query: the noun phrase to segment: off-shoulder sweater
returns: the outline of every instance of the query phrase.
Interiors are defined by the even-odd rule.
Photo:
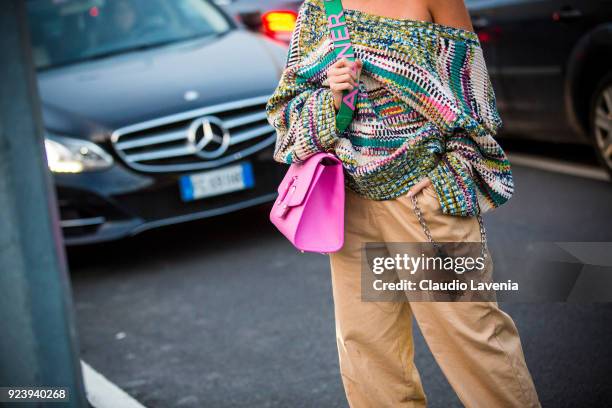
[[[424,177],[430,177],[444,214],[470,216],[485,212],[506,202],[513,195],[514,185],[510,165],[505,153],[494,138],[502,123],[496,107],[494,90],[488,74],[478,36],[474,32],[431,22],[380,16],[345,8],[344,15],[357,58],[363,61],[355,116],[349,127],[342,134],[336,129],[333,95],[327,83],[327,70],[336,61],[322,0],[306,0],[300,8],[281,79],[266,107],[269,122],[277,131],[274,160],[284,163],[300,162],[320,151],[332,152],[343,162],[347,187],[365,197],[375,200],[387,200],[401,196]]]

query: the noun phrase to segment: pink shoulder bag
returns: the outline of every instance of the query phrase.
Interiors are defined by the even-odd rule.
[[[287,173],[278,188],[279,195],[270,214],[270,220],[279,230],[297,248],[302,251],[328,253],[338,251],[343,246],[344,236],[344,179],[343,168],[340,160],[330,153],[317,153],[304,162],[291,165]]]
[[[278,188],[278,196],[270,214],[270,220],[298,250],[310,252],[329,253],[339,251],[344,243],[344,216],[345,188],[343,167],[341,161],[331,153],[321,152],[311,156],[303,162],[292,164]],[[346,58],[351,61],[356,60],[346,24],[341,0],[324,0],[325,7],[336,58]],[[343,101],[336,118],[336,127],[339,132],[343,132],[351,122],[354,113],[358,89],[356,88],[351,91],[344,91]]]

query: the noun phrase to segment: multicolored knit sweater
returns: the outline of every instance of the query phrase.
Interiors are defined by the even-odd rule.
[[[303,161],[316,152],[327,151],[335,153],[343,163],[348,187],[362,196],[376,200],[392,199],[404,194],[423,177],[431,178],[444,214],[469,216],[485,212],[506,202],[513,195],[514,186],[509,161],[494,137],[502,123],[496,108],[495,97],[477,35],[470,31],[429,22],[379,16],[356,10],[345,9],[345,17],[357,57],[364,62],[359,82],[359,98],[354,119],[348,129],[341,133],[337,132],[332,92],[326,84],[327,71],[335,60],[322,0],[306,0],[300,8],[285,67],[279,85],[267,104],[268,121],[278,130],[274,158],[277,162],[290,163]]]

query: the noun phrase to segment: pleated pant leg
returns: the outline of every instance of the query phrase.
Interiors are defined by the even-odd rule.
[[[414,363],[414,347],[412,333],[412,317],[416,320],[434,357],[465,407],[540,407],[538,397],[524,358],[518,331],[510,316],[501,310],[495,302],[366,302],[361,299],[362,248],[366,242],[425,242],[426,238],[414,212],[409,198],[405,195],[393,200],[377,201],[366,199],[346,189],[345,242],[342,250],[330,255],[337,342],[342,379],[349,404],[352,408],[407,407],[425,407],[427,402],[419,374]],[[432,186],[418,195],[419,205],[435,240],[442,242],[478,242],[480,238],[479,224],[475,217],[457,217],[443,214]]]

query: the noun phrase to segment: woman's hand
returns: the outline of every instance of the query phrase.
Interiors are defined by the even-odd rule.
[[[359,76],[361,72],[362,64],[361,60],[357,60],[353,62],[345,58],[342,58],[335,62],[327,71],[327,75],[329,86],[333,93],[334,101],[334,106],[337,112],[339,110],[342,102],[343,91],[348,90],[352,90],[357,85]]]
[[[420,181],[411,188],[407,194],[409,198],[414,196],[430,185],[431,185],[431,182],[429,178],[426,177]]]

